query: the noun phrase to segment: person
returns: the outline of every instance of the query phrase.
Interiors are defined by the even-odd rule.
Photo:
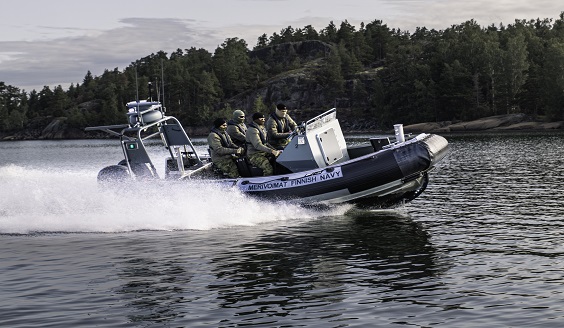
[[[287,114],[287,107],[281,103],[277,105],[275,112],[270,114],[268,119],[266,123],[266,130],[268,131],[268,135],[267,139],[269,144],[270,144],[277,149],[281,150],[291,141],[288,138],[297,125],[293,119]]]
[[[265,118],[263,114],[257,112],[252,115],[253,122],[249,124],[246,134],[247,150],[247,157],[250,163],[262,169],[264,176],[271,175],[273,174],[273,168],[270,162],[270,158],[274,157],[275,158],[280,155],[281,151],[274,148],[274,147],[267,143],[267,134],[264,126],[265,122]]]
[[[233,118],[227,122],[227,133],[231,138],[234,144],[240,147],[246,148],[245,132],[247,131],[247,127],[245,123],[245,113],[241,110],[235,110],[233,113]]]
[[[213,127],[210,132],[207,139],[210,150],[212,162],[224,173],[231,178],[236,178],[240,176],[233,155],[239,155],[243,154],[243,148],[234,144],[229,136],[226,132],[227,126],[227,121],[223,118],[218,118],[213,123]]]

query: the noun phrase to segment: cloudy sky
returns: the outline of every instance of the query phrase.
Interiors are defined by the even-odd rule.
[[[23,1],[3,1],[0,13],[0,81],[27,91],[62,85],[65,89],[72,83],[81,83],[88,70],[95,76],[101,75],[105,69],[123,69],[136,60],[161,50],[170,53],[177,49],[204,48],[212,52],[228,38],[238,37],[245,40],[251,49],[263,32],[269,36],[289,26],[300,28],[310,24],[319,31],[333,21],[338,27],[344,19],[358,29],[361,22],[367,23],[381,19],[388,27],[411,31],[422,26],[439,30],[474,19],[483,26],[513,23],[515,19],[558,18],[564,7],[554,0],[292,0],[98,0],[92,1],[68,0],[21,0]]]

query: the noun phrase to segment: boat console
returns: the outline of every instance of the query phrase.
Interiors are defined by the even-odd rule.
[[[277,158],[276,162],[292,172],[297,172],[320,168],[350,160],[344,136],[339,123],[336,117],[336,109],[333,108],[318,116],[313,118],[302,124],[296,129],[289,138],[291,139],[290,143],[286,146],[281,155]]]

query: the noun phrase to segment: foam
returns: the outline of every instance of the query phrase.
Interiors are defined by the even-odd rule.
[[[189,229],[204,230],[237,226],[250,226],[277,221],[314,219],[321,216],[342,215],[351,207],[347,205],[339,206],[321,210],[302,207],[298,205],[285,202],[268,202],[249,197],[234,189],[222,188],[214,184],[193,182],[175,182],[159,181],[155,183],[146,183],[136,182],[109,189],[101,187],[96,180],[96,173],[90,170],[58,169],[54,168],[32,169],[14,165],[0,167],[0,233],[73,232],[121,232],[143,230],[185,230]]]

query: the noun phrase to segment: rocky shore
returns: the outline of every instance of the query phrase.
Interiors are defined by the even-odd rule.
[[[516,113],[518,114],[510,114],[493,116],[466,122],[450,122],[428,123],[422,123],[404,126],[404,131],[410,133],[424,132],[441,133],[475,132],[486,131],[500,132],[503,131],[515,131],[528,130],[532,131],[547,130],[557,130],[564,129],[564,121],[548,122],[536,121],[524,114]]]
[[[404,132],[409,133],[419,133],[423,132],[434,133],[484,132],[489,131],[495,132],[508,131],[532,131],[555,130],[564,130],[564,121],[552,122],[544,122],[532,119],[524,114],[508,114],[488,117],[466,122],[433,122],[404,125]],[[66,122],[66,118],[54,118],[42,118],[41,122],[32,122],[27,129],[8,133],[0,133],[0,140],[6,141],[13,140],[47,140],[70,139],[88,139],[105,138],[109,136],[102,132],[86,132],[77,128],[69,128]],[[360,121],[350,117],[341,117],[340,121],[344,133],[387,133],[391,131],[381,131],[376,128],[378,122]],[[209,127],[184,127],[190,136],[204,136],[209,132]]]

